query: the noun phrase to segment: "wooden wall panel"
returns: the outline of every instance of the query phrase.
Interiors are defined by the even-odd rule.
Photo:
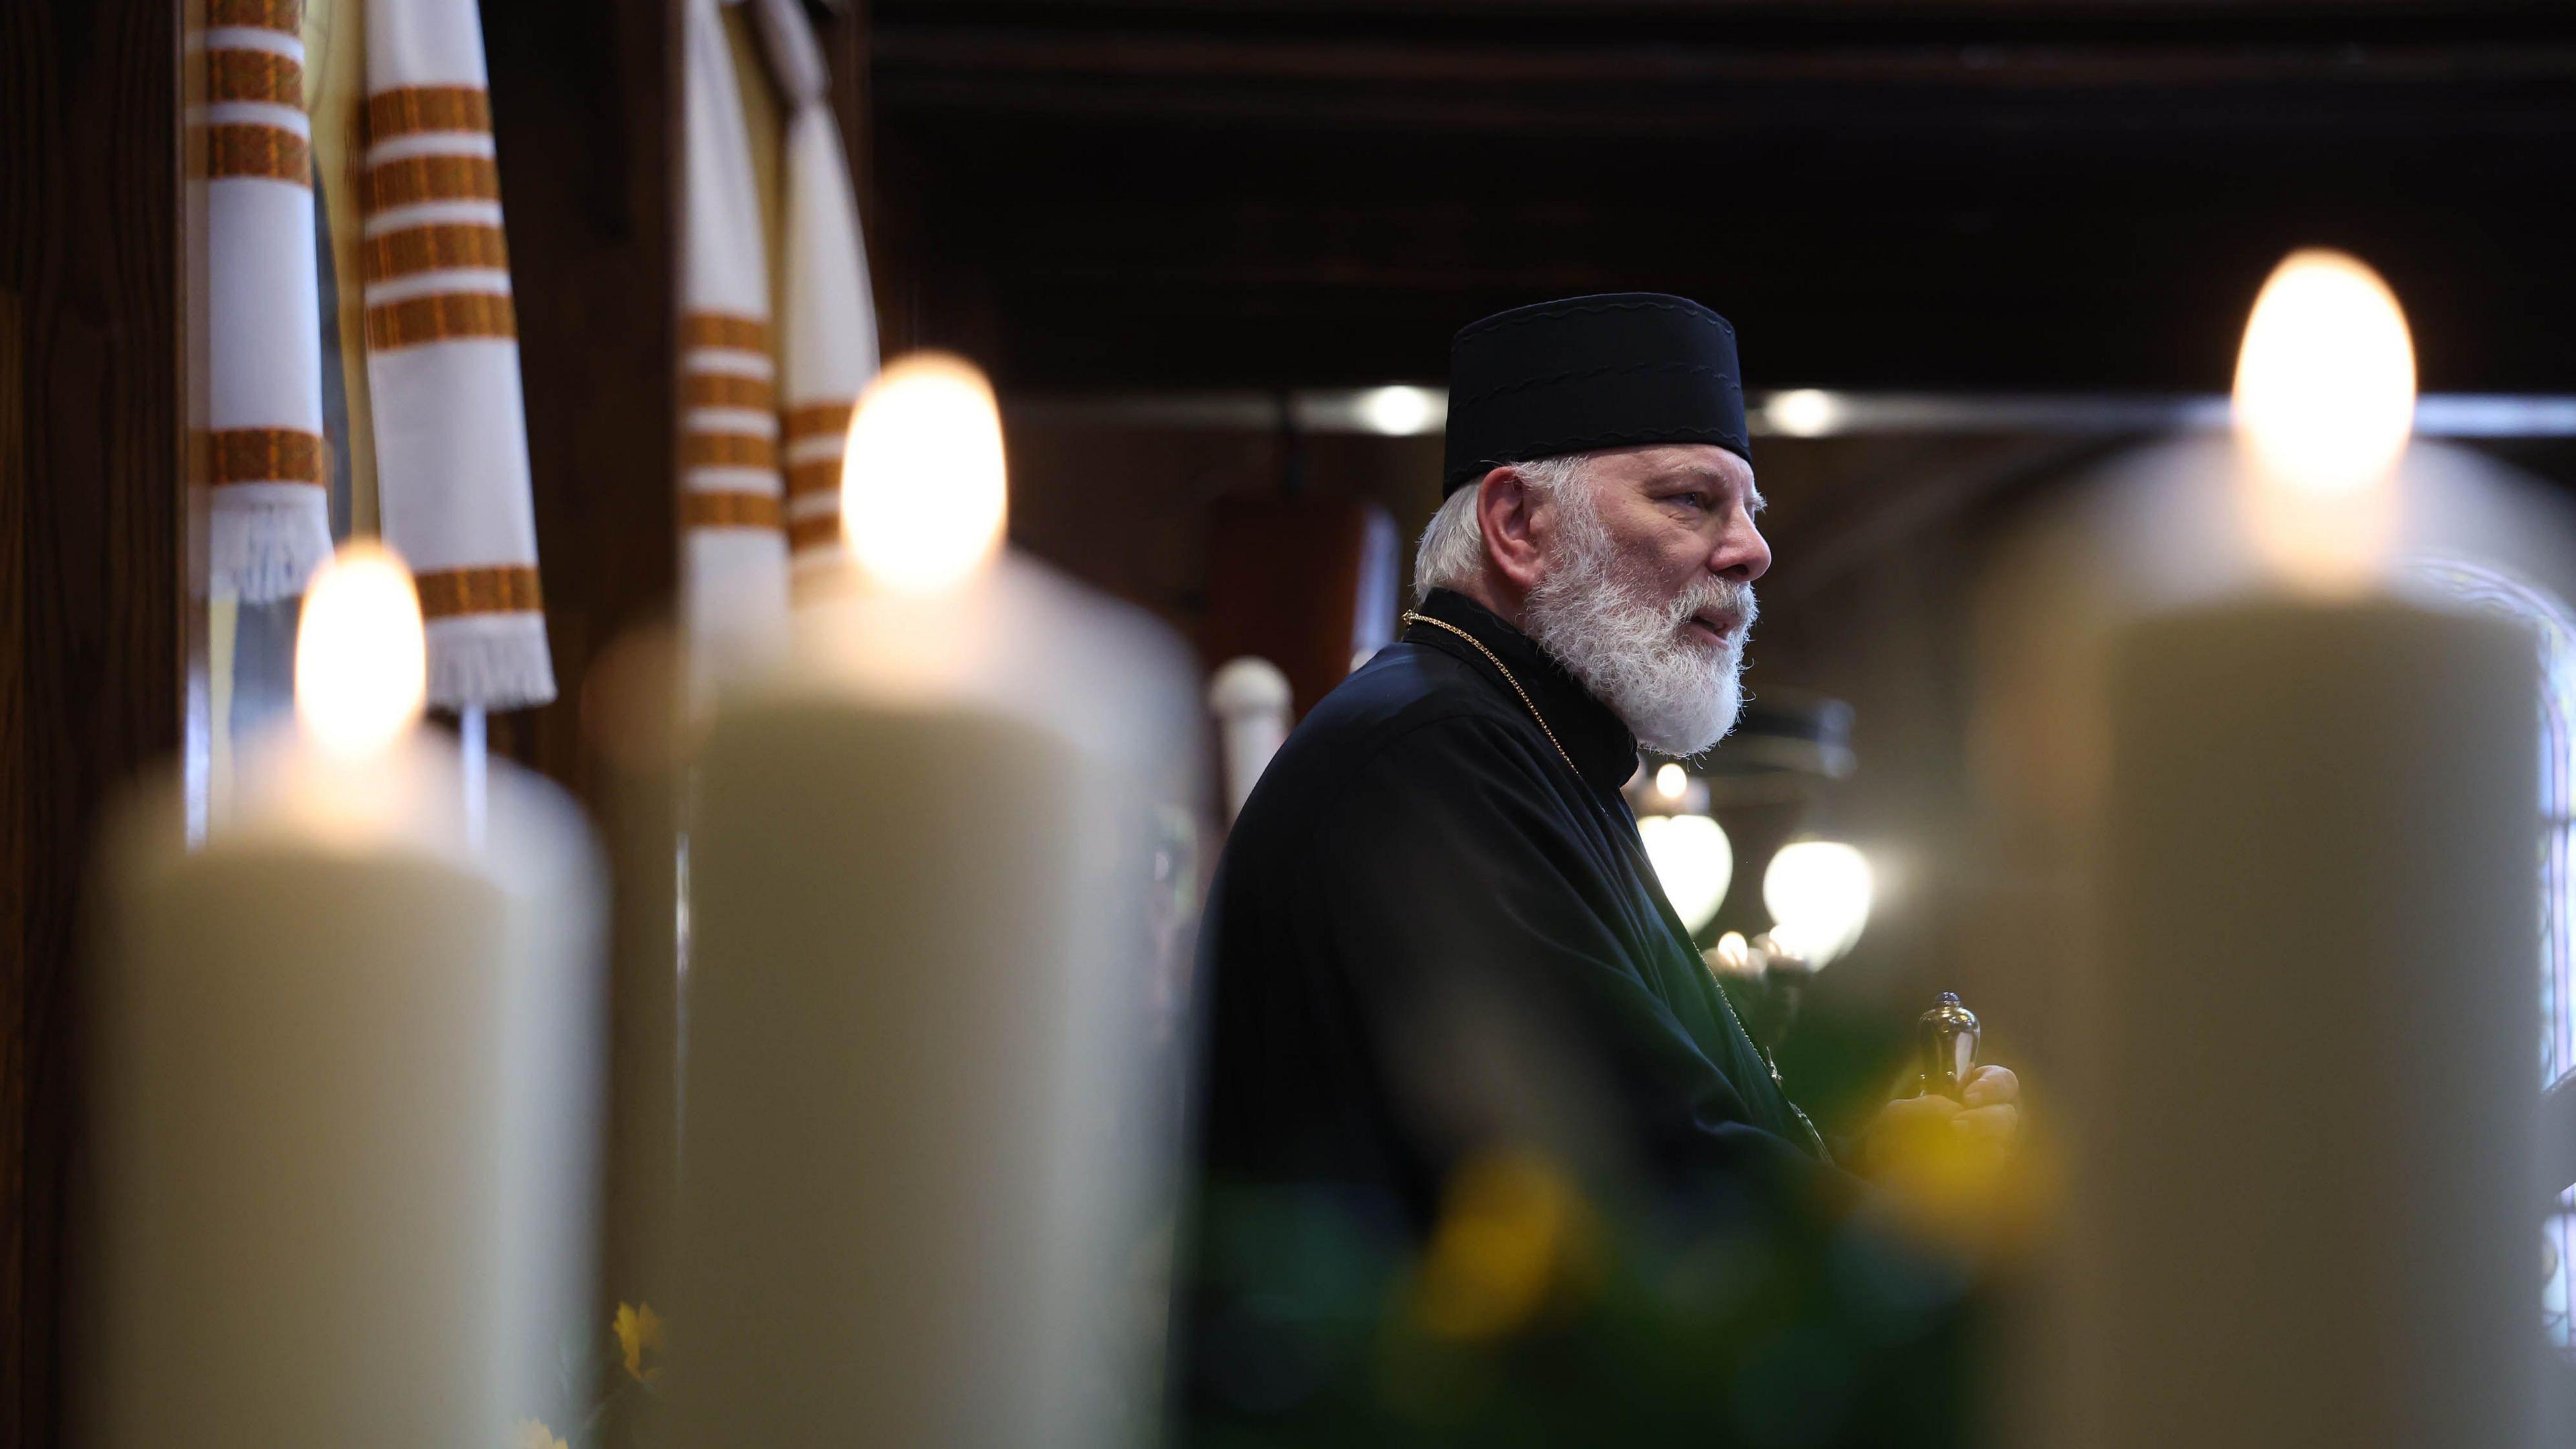
[[[490,1],[482,9],[520,338],[539,547],[559,699],[549,707],[494,718],[493,746],[586,793],[592,769],[581,726],[582,691],[593,662],[621,632],[668,609],[676,581],[676,279],[680,149],[677,6],[604,0]]]
[[[840,119],[869,256],[882,354],[888,358],[918,345],[918,289],[909,283],[916,269],[910,264],[907,219],[889,186],[879,154],[880,130],[877,126],[873,13],[870,0],[846,0],[831,6],[808,5],[832,73],[835,108]]]
[[[180,5],[168,0],[24,0],[0,8],[0,248],[0,378],[12,422],[0,434],[0,647],[0,823],[0,1442],[39,1449],[59,1443],[63,1398],[63,1279],[79,1245],[69,1220],[79,1113],[77,922],[81,876],[101,802],[140,768],[176,749],[181,717],[182,360],[178,281]]]

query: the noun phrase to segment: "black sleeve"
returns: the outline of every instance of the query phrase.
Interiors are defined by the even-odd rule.
[[[1536,753],[1522,732],[1470,715],[1420,724],[1355,766],[1358,773],[1320,815],[1298,895],[1321,958],[1338,963],[1352,1018],[1385,1075],[1385,1087],[1427,1140],[1460,1149],[1497,1132],[1536,1132],[1597,1160],[1608,1153],[1668,1184],[1754,1177],[1840,1191],[1842,1176],[1800,1146],[1758,1126],[1737,1083],[1702,1049],[1640,971],[1640,944],[1623,937],[1622,886],[1580,824],[1585,807],[1558,761]]]

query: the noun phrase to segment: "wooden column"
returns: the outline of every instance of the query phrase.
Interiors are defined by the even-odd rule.
[[[183,477],[179,78],[183,5],[167,0],[17,0],[0,14],[0,342],[0,1442],[44,1449],[62,1442],[64,1282],[81,1246],[71,1220],[81,1102],[78,921],[81,880],[101,802],[141,767],[176,751],[181,722]]]

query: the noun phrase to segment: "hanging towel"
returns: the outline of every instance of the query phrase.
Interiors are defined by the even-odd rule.
[[[784,648],[788,576],[766,254],[742,102],[717,0],[685,0],[686,251],[682,276],[682,434],[680,442],[684,614],[702,678],[774,657]]]
[[[430,703],[444,707],[502,709],[545,703],[555,695],[542,608],[518,349],[479,16],[474,0],[368,0],[366,32],[368,61],[367,168],[363,182],[366,336],[383,534],[414,570],[427,629]]]
[[[799,0],[753,0],[754,10],[786,106],[784,203],[783,424],[788,530],[794,565],[800,570],[840,557],[840,469],[854,401],[879,367],[878,340],[863,236],[837,120],[831,107],[828,70]]]
[[[203,256],[191,260],[202,285],[206,376],[192,389],[191,474],[207,487],[205,583],[215,592],[257,604],[295,597],[332,549],[324,468],[315,226],[301,28],[302,0],[209,0],[200,99],[188,115],[192,186],[201,186]]]

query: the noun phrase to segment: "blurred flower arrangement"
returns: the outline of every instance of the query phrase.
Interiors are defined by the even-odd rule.
[[[646,1368],[643,1361],[646,1350],[659,1351],[662,1341],[662,1322],[650,1306],[620,1304],[612,1324],[612,1330],[621,1349],[625,1374],[637,1384],[651,1385],[661,1373],[660,1366]]]
[[[1429,1445],[1723,1443],[1798,1449],[1965,1445],[1981,1437],[1963,1358],[1981,1330],[1977,1262],[1887,1214],[1828,1210],[1766,1191],[1756,1179],[1663,1197],[1588,1186],[1562,1159],[1507,1144],[1467,1158],[1449,1176],[1429,1239],[1413,1252],[1390,1205],[1331,1191],[1213,1186],[1201,1209],[1202,1242],[1190,1311],[1201,1350],[1182,1401],[1192,1440],[1246,1449],[1401,1441]]]
[[[611,1320],[605,1342],[564,1345],[558,1368],[563,1403],[576,1404],[589,1397],[592,1405],[568,1438],[557,1436],[544,1420],[521,1419],[509,1449],[593,1449],[610,1443],[637,1444],[645,1443],[646,1419],[638,1412],[658,1390],[665,1325],[649,1304],[619,1304]],[[602,1360],[601,1351],[614,1344],[614,1362]]]

